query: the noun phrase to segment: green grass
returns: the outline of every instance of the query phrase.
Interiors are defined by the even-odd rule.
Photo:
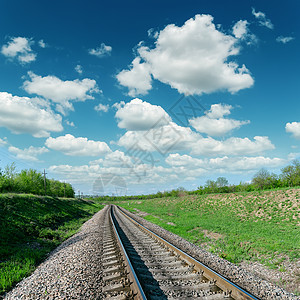
[[[282,262],[286,259],[294,260],[299,258],[300,248],[299,189],[282,190],[244,193],[225,194],[197,195],[154,199],[117,202],[119,205],[135,213],[140,211],[149,213],[144,218],[184,238],[233,263],[239,263],[244,260],[253,261],[258,261],[271,268],[283,269]]]
[[[74,199],[67,199],[29,195],[0,194],[0,294],[2,294],[10,289],[25,276],[29,275],[46,256],[49,252],[75,233],[76,233],[82,224],[103,207],[99,202]]]

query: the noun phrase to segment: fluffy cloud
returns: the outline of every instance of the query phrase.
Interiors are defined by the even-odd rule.
[[[289,37],[279,36],[275,39],[277,40],[275,41],[285,44],[295,39],[294,37]]]
[[[238,55],[240,49],[237,45],[237,39],[230,35],[227,35],[216,29],[211,15],[196,15],[194,18],[190,19],[181,27],[171,24],[157,34],[157,38],[153,49],[140,45],[138,49],[139,56],[133,62],[131,69],[120,72],[117,77],[121,85],[129,87],[130,92],[135,94],[139,93],[144,94],[151,88],[151,80],[150,73],[156,79],[171,86],[176,89],[181,93],[194,94],[210,93],[219,90],[227,90],[232,93],[236,92],[242,89],[251,87],[254,81],[249,72],[245,66],[239,67],[237,63],[227,59],[231,56]],[[138,86],[140,79],[143,83],[142,88]],[[140,77],[144,74],[144,78]],[[139,73],[140,78],[137,78]]]
[[[24,149],[20,149],[16,147],[12,146],[11,145],[8,149],[11,153],[15,154],[18,159],[26,160],[31,161],[39,161],[37,157],[39,155],[49,152],[49,150],[45,147],[35,147],[31,146],[28,148]]]
[[[207,159],[200,159],[192,157],[188,155],[171,154],[166,158],[166,162],[173,167],[183,167],[189,169],[196,169],[200,168],[204,169],[209,172],[232,172],[232,173],[244,171],[257,170],[263,167],[271,167],[269,168],[279,167],[283,165],[287,162],[285,159],[277,158],[272,158],[260,156],[254,157],[230,157],[226,156],[222,157]]]
[[[203,138],[200,134],[193,131],[188,127],[180,126],[171,121],[170,117],[160,106],[152,105],[139,99],[134,99],[126,104],[123,102],[113,105],[117,108],[116,116],[119,120],[118,127],[128,130],[119,140],[117,144],[128,149],[138,149],[142,151],[148,151],[152,152],[157,151],[164,155],[171,152],[184,150],[196,155],[212,156],[223,155],[245,155],[259,153],[268,150],[274,149],[274,146],[268,138],[269,137],[256,136],[252,142],[249,138],[240,138],[234,137],[220,141],[211,137]],[[249,122],[222,118],[230,113],[232,106],[219,104],[214,104],[209,111],[207,111],[205,116],[191,120],[192,125],[201,131],[213,135],[220,135]],[[216,128],[208,126],[208,124],[212,126],[220,126]]]
[[[255,154],[260,153],[267,150],[271,150],[275,148],[271,142],[268,137],[260,136],[255,136],[253,142],[248,138],[242,138],[232,137],[227,139],[223,141],[216,140],[210,137],[200,139],[192,145],[191,154],[198,155],[208,156],[227,155],[251,155]]]
[[[233,27],[233,35],[238,39],[246,41],[246,42],[248,45],[253,44],[257,42],[257,39],[255,35],[250,33],[248,28],[249,22],[245,20],[239,20]]]
[[[102,112],[100,111],[107,112],[109,109],[109,105],[104,105],[100,103],[101,104],[99,104],[93,108],[97,111],[100,112]]]
[[[106,55],[110,55],[112,50],[112,47],[104,44],[105,43],[101,43],[100,47],[94,49],[90,49],[89,52],[89,54],[99,57],[102,57]]]
[[[62,120],[61,116],[52,112],[43,102],[38,99],[33,98],[13,96],[14,95],[4,92],[0,92],[0,126],[5,127],[17,134],[26,133],[32,134],[35,137],[48,137],[51,132],[59,132],[63,130],[62,123],[61,125]]]
[[[22,64],[31,63],[29,62],[35,61],[36,57],[36,54],[32,52],[31,46],[34,42],[30,39],[22,37],[13,37],[15,38],[11,38],[11,40],[7,45],[3,45],[1,51],[2,54],[7,57],[11,59],[15,58]]]
[[[248,33],[248,29],[247,27],[249,23],[245,20],[239,20],[233,27],[233,33],[235,37],[239,39],[243,39],[247,34]]]
[[[0,137],[0,147],[1,147],[7,144],[6,138],[2,139]]]
[[[128,95],[134,97],[138,95],[145,95],[152,87],[151,69],[149,64],[145,63],[141,63],[141,57],[136,57],[133,61],[131,67],[130,65],[130,70],[122,70],[116,77],[120,84],[127,87],[129,91]]]
[[[46,48],[47,45],[46,44],[43,40],[40,40],[38,43],[41,48]]]
[[[114,105],[117,109],[115,116],[118,120],[118,126],[127,130],[133,131],[146,130],[150,129],[155,125],[159,126],[166,125],[171,121],[171,119],[161,106],[153,105],[140,99],[136,98],[125,104],[124,102]]]
[[[190,123],[198,132],[205,133],[211,136],[220,136],[224,135],[230,131],[234,129],[238,128],[243,125],[251,123],[248,121],[242,121],[231,119],[222,118],[225,115],[229,115],[232,108],[233,107],[229,105],[215,104],[211,106],[210,111],[205,112],[206,116],[197,117],[190,120]]]
[[[136,148],[144,151],[148,151],[152,152],[155,151],[159,152],[164,155],[169,152],[184,150],[190,150],[191,148],[197,141],[201,136],[190,129],[191,128],[179,126],[173,122],[169,122],[168,124],[164,125],[144,131],[128,131],[118,140],[118,145],[130,149]]]
[[[82,74],[83,73],[82,66],[80,65],[76,65],[75,70],[78,74]]]
[[[266,28],[273,29],[274,27],[274,26],[271,21],[270,19],[267,19],[265,13],[258,11],[257,13],[253,7],[252,9],[252,13],[257,20],[258,20],[260,25],[263,26],[268,27]]]
[[[287,123],[285,127],[286,132],[287,132],[292,134],[294,138],[299,139],[300,139],[300,122],[294,122],[290,123]]]
[[[103,155],[107,153],[112,152],[111,151],[107,144],[104,142],[89,140],[87,138],[81,137],[77,138],[70,134],[65,134],[67,135],[54,138],[50,137],[47,139],[45,144],[48,148],[59,151],[67,155],[72,156],[94,156]]]
[[[36,75],[32,72],[28,72],[30,79],[24,82],[23,87],[29,94],[36,94],[57,103],[57,109],[64,114],[67,109],[73,110],[73,106],[70,100],[77,101],[84,101],[87,99],[95,99],[91,94],[100,92],[97,85],[95,80],[90,79],[86,78],[82,80],[77,79],[72,81],[63,81],[57,77],[53,76],[48,76],[44,77]]]

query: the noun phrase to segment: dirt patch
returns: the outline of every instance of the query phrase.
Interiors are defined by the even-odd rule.
[[[258,262],[254,262],[244,261],[240,264],[241,267],[250,272],[283,288],[289,292],[296,293],[300,294],[300,260],[291,262],[288,258],[281,264],[281,268],[283,271],[278,270],[270,269],[263,265]]]
[[[176,226],[177,225],[172,222],[167,222],[167,224],[172,226]]]
[[[133,209],[137,212],[135,214],[138,216],[143,217],[149,215],[149,213],[141,211],[135,208]]]
[[[207,230],[202,230],[202,233],[203,231],[205,237],[207,237],[211,239],[217,240],[224,237],[222,236],[224,235],[214,232],[210,232]]]

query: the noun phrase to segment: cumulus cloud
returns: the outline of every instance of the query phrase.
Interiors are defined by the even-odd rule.
[[[192,154],[208,156],[227,155],[245,155],[258,153],[275,148],[268,137],[256,136],[252,142],[249,138],[242,138],[232,137],[228,139],[220,141],[210,137],[204,138],[198,133],[191,130],[191,128],[180,126],[173,122],[168,114],[160,106],[152,105],[139,99],[134,99],[126,104],[123,102],[113,105],[117,108],[116,117],[118,120],[118,126],[128,131],[118,140],[117,144],[128,149],[134,148],[138,148],[143,151],[158,152],[164,155],[171,152],[184,150],[188,151]],[[192,125],[200,131],[212,135],[222,135],[249,122],[230,119],[223,118],[231,113],[232,106],[219,104],[214,104],[209,111],[205,112],[205,116],[191,120]]]
[[[248,28],[249,22],[246,20],[239,20],[233,27],[233,35],[238,39],[246,41],[246,42],[248,45],[253,44],[257,42],[257,39],[255,35],[251,33],[250,33]]]
[[[120,84],[128,88],[129,90],[128,95],[134,97],[138,95],[143,95],[147,94],[152,87],[151,69],[149,64],[145,63],[141,63],[141,57],[136,57],[133,61],[131,66],[129,70],[122,70],[116,77]]]
[[[294,122],[290,123],[286,123],[285,129],[286,131],[287,132],[292,134],[294,138],[299,139],[300,139],[300,122]]]
[[[55,76],[47,76],[43,77],[37,75],[32,72],[27,72],[31,80],[26,80],[23,84],[23,88],[30,94],[36,94],[52,101],[57,104],[57,110],[64,114],[68,110],[74,110],[72,103],[69,101],[84,101],[88,99],[94,99],[94,97],[90,94],[102,92],[98,88],[96,81],[91,79],[86,78],[81,80],[76,79],[72,81],[64,81]]]
[[[80,65],[76,65],[75,70],[78,74],[82,74],[83,72],[82,66]]]
[[[259,11],[257,12],[256,13],[255,8],[252,8],[252,13],[257,20],[258,20],[260,25],[263,26],[268,27],[266,28],[273,29],[274,27],[274,26],[271,21],[270,19],[267,19],[265,13]]]
[[[236,38],[241,39],[243,38],[247,35],[248,31],[248,27],[247,29],[248,24],[249,24],[247,20],[239,20],[233,27],[233,33]]]
[[[146,131],[127,131],[119,140],[117,145],[122,146],[128,149],[133,148],[137,148],[146,151],[154,152],[155,151],[159,152],[164,155],[169,152],[184,150],[190,150],[192,146],[201,136],[193,131],[188,127],[179,126],[172,122],[170,122],[165,125],[162,125],[158,127],[154,127]]]
[[[237,44],[238,39],[230,35],[227,35],[217,29],[213,22],[213,17],[209,15],[196,15],[195,17],[187,20],[183,26],[179,27],[173,24],[167,26],[157,34],[154,48],[150,48],[140,44],[137,50],[139,55],[133,62],[132,67],[128,70],[121,71],[117,76],[120,84],[129,88],[130,93],[137,94],[145,94],[151,87],[151,78],[150,74],[156,79],[171,86],[176,89],[181,93],[190,94],[195,94],[210,93],[219,90],[227,90],[232,93],[234,93],[242,89],[251,87],[254,81],[245,65],[240,66],[235,62],[229,60],[229,57],[238,55],[240,50]],[[142,88],[138,86],[140,79],[143,83]]]
[[[290,37],[278,36],[276,39],[277,42],[285,44],[295,39],[294,37]]]
[[[197,158],[187,155],[180,155],[177,153],[175,154],[171,154],[166,158],[166,162],[170,165],[174,167],[181,167],[189,169],[196,169],[200,168],[204,169],[209,172],[231,172],[233,173],[242,171],[257,170],[263,167],[273,168],[278,167],[283,165],[287,162],[285,159],[277,158],[271,158],[262,156],[248,157],[243,156],[237,157],[229,157],[227,156],[208,159],[201,159]]]
[[[26,64],[36,60],[36,55],[31,48],[31,46],[34,42],[31,39],[23,37],[13,37],[7,44],[2,46],[1,53],[5,56],[11,59],[17,58],[16,59],[22,64]]]
[[[11,146],[8,148],[9,152],[13,153],[19,159],[30,161],[39,161],[37,157],[39,155],[49,152],[49,150],[45,147],[36,147],[30,146],[29,148],[21,149],[18,148],[13,146]]]
[[[105,105],[100,103],[98,105],[94,107],[95,110],[99,112],[107,112],[109,109],[109,105]]]
[[[63,130],[62,124],[62,118],[60,115],[56,114],[42,101],[36,98],[20,97],[4,92],[0,92],[0,126],[8,128],[11,132],[19,134],[24,133],[28,133],[36,137],[48,137],[51,132],[59,132]]]
[[[96,49],[91,49],[89,50],[89,54],[99,57],[102,57],[106,55],[110,55],[112,50],[112,47],[104,44],[105,43],[101,43],[100,47],[94,48]]]
[[[198,132],[205,133],[211,136],[222,136],[229,132],[246,124],[250,124],[250,121],[242,121],[231,119],[223,118],[224,115],[229,115],[232,108],[232,105],[213,104],[215,105],[211,105],[211,110],[205,112],[205,116],[194,118],[190,120],[190,123]]]
[[[127,130],[134,131],[146,130],[151,129],[154,125],[158,126],[167,125],[171,120],[171,119],[161,106],[153,105],[147,102],[140,99],[136,98],[125,104],[124,102],[114,105],[117,109],[115,116],[118,120],[118,126]]]
[[[275,147],[271,142],[268,137],[262,136],[254,136],[253,141],[248,138],[242,138],[232,137],[227,139],[223,141],[216,140],[210,137],[200,139],[192,145],[191,154],[198,155],[208,156],[227,155],[253,155],[267,150],[271,150],[275,148]]]
[[[46,140],[45,145],[49,148],[63,153],[70,156],[94,156],[103,155],[107,153],[111,152],[109,146],[104,142],[89,140],[84,137],[79,137],[77,138],[70,134],[65,134],[67,135],[54,138],[50,137]]]

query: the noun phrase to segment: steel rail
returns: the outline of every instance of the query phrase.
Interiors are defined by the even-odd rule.
[[[147,232],[157,239],[159,241],[178,254],[184,260],[189,264],[193,264],[196,271],[204,271],[204,275],[207,279],[212,280],[216,280],[216,285],[221,289],[225,291],[231,291],[231,297],[237,300],[249,300],[253,299],[258,300],[260,299],[243,289],[243,288],[232,282],[223,276],[204,264],[194,258],[185,252],[181,250],[158,235],[135,220],[126,213],[119,207],[117,206],[119,211],[126,217],[135,224],[146,232]]]
[[[129,258],[125,248],[122,242],[114,222],[113,214],[112,210],[112,206],[111,205],[110,212],[110,219],[120,250],[122,256],[124,260],[124,262],[125,268],[127,272],[127,276],[131,283],[131,287],[130,287],[134,294],[134,299],[142,300],[146,300],[147,298],[145,294],[137,276]]]

